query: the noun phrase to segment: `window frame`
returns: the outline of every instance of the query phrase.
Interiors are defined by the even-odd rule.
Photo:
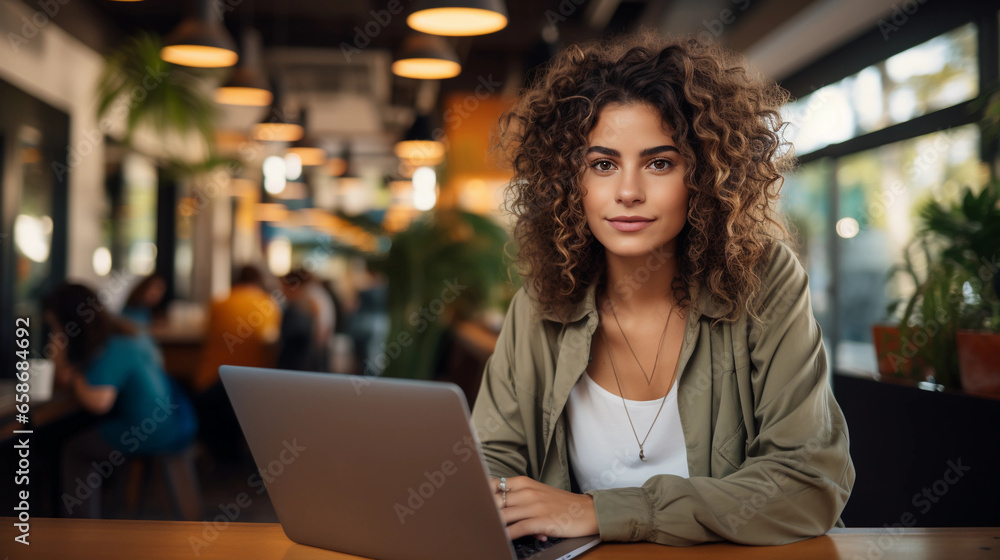
[[[859,72],[865,68],[969,23],[974,23],[977,29],[978,95],[973,99],[837,143],[831,144],[797,157],[799,166],[825,159],[833,171],[830,175],[828,192],[829,222],[833,227],[840,215],[840,188],[835,171],[840,158],[936,132],[949,130],[982,120],[985,110],[983,96],[1000,86],[1000,41],[998,37],[1000,10],[980,5],[974,0],[958,0],[948,3],[924,2],[901,26],[887,27],[886,23],[893,23],[888,15],[858,37],[778,81],[796,100]],[[831,348],[827,350],[831,373],[838,369],[837,352],[841,342],[840,282],[842,265],[842,244],[834,228],[830,226],[826,241],[832,277],[827,295],[833,303],[829,316]],[[998,138],[981,139],[980,160],[992,163],[998,156]],[[991,179],[996,179],[996,167],[989,164]]]

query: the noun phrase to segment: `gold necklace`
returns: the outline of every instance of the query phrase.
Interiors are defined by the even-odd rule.
[[[605,348],[609,358],[623,404],[624,408],[635,438],[639,446],[639,457],[641,461],[646,462],[646,458],[644,452],[644,445],[650,434],[655,423],[661,412],[666,399],[670,392],[669,388],[667,393],[662,400],[656,415],[647,433],[641,442],[639,440],[629,413],[622,391],[619,378],[616,371],[609,346],[602,330],[601,335],[605,345]],[[673,307],[668,314],[667,321],[664,330],[664,334],[666,331],[666,325],[668,325],[673,314]],[[655,374],[655,363],[653,373]]]

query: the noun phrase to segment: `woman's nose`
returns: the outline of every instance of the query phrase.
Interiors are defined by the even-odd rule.
[[[616,190],[616,201],[625,204],[636,204],[644,201],[644,194],[645,190],[641,180],[636,174],[626,172],[621,174]]]

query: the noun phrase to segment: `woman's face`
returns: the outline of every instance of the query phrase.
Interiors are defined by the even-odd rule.
[[[644,256],[673,241],[685,225],[688,208],[688,189],[684,180],[686,164],[672,137],[672,129],[662,121],[658,111],[648,104],[610,104],[603,109],[590,135],[585,157],[586,167],[581,181],[586,193],[582,200],[588,225],[609,256],[631,257]]]

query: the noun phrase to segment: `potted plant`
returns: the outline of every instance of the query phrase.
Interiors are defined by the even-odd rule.
[[[991,182],[977,194],[967,187],[957,203],[943,203],[930,199],[919,208],[919,231],[904,253],[903,263],[891,269],[890,275],[905,274],[912,278],[915,288],[905,302],[899,324],[898,344],[894,345],[886,330],[874,330],[879,350],[880,366],[898,375],[907,375],[923,381],[929,375],[943,385],[975,392],[1000,392],[1000,296],[997,289],[997,241],[1000,237],[1000,187]],[[889,305],[888,312],[893,315],[904,301],[898,300]],[[917,259],[927,264],[922,268],[915,265]]]
[[[130,38],[107,58],[104,70],[97,84],[98,114],[102,132],[120,136],[123,143],[132,149],[157,159],[167,167],[176,167],[182,174],[188,167],[203,168],[205,163],[214,161],[213,149],[215,109],[210,95],[211,86],[205,79],[211,71],[184,68],[165,62],[160,56],[161,40],[153,34],[143,33]]]
[[[941,253],[941,261],[957,270],[957,280],[962,281],[962,294],[957,308],[958,321],[956,335],[957,360],[963,389],[975,392],[1000,392],[1000,293],[998,289],[998,257],[1000,253],[1000,185],[991,182],[976,196],[967,188],[960,202],[952,205],[928,204],[921,209],[920,216],[928,232],[947,242]]]

